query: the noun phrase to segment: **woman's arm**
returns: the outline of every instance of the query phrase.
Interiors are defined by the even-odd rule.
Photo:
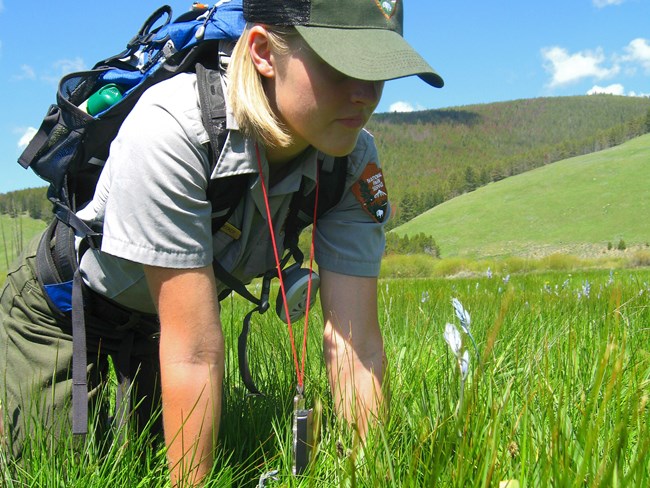
[[[321,269],[321,300],[325,323],[324,336],[324,354],[335,406],[339,414],[349,422],[357,425],[360,435],[365,438],[369,427],[368,423],[385,416],[387,412],[388,387],[384,379],[386,360],[377,313],[377,279],[349,276],[331,272]]]
[[[161,324],[160,351],[163,422],[171,474],[172,486],[193,486],[202,480],[212,467],[221,410],[221,396],[224,371],[224,343],[219,316],[219,308],[214,275],[211,266],[195,269],[174,269],[145,266],[145,272],[150,289],[158,310]]]

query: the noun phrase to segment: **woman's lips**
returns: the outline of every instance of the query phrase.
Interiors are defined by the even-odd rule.
[[[352,116],[348,117],[344,117],[337,120],[341,123],[344,126],[349,128],[354,129],[362,128],[365,124],[366,120],[363,116]]]

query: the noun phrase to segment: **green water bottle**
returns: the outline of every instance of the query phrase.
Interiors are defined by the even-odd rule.
[[[104,86],[90,96],[85,103],[85,109],[88,114],[93,116],[104,111],[122,99],[122,93],[119,87],[115,84],[110,83]]]

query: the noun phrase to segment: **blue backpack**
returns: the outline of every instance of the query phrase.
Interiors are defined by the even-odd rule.
[[[211,50],[213,57],[217,57],[219,40],[237,40],[245,26],[241,0],[222,0],[210,9],[196,3],[190,11],[171,23],[172,9],[165,5],[152,14],[122,52],[97,63],[92,70],[69,74],[60,81],[56,104],[50,107],[38,131],[19,159],[19,163],[26,168],[31,167],[34,172],[49,183],[48,195],[58,219],[74,228],[78,235],[91,236],[96,233],[75,216],[75,212],[91,199],[103,165],[107,158],[110,144],[115,137],[123,121],[144,91],[151,86],[184,71],[192,70],[203,53]],[[166,17],[162,26],[155,26]]]

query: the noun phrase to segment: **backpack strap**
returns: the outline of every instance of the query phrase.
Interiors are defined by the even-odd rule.
[[[51,309],[63,313],[70,312],[73,345],[72,368],[72,377],[73,435],[85,435],[87,431],[88,416],[87,355],[83,281],[76,260],[76,253],[74,247],[74,231],[55,217],[41,237],[36,256],[36,273],[39,283],[43,289],[43,294]]]
[[[202,119],[204,127],[208,134],[210,142],[211,156],[211,170],[213,170],[227,137],[226,122],[226,107],[225,98],[222,87],[221,75],[218,66],[213,66],[205,61],[197,63],[195,67]]]
[[[88,427],[88,395],[87,372],[87,351],[84,300],[83,292],[84,288],[83,281],[80,270],[76,269],[73,276],[72,299],[72,310],[71,314],[73,346],[72,369],[72,394],[73,422],[72,429],[74,434],[86,436]]]
[[[203,124],[209,136],[209,143],[208,147],[210,162],[210,171],[209,178],[216,165],[227,138],[228,132],[226,128],[226,108],[225,99],[221,83],[221,76],[218,66],[211,66],[205,62],[198,62],[196,66],[197,84]],[[216,233],[228,220],[245,194],[248,186],[249,175],[245,174],[217,179],[209,179],[206,197],[212,204],[212,234]]]
[[[198,62],[196,66],[197,85],[203,124],[209,136],[209,143],[208,147],[210,163],[210,171],[206,196],[212,207],[212,233],[215,234],[228,220],[245,194],[248,186],[249,174],[237,175],[224,178],[210,179],[210,175],[214,169],[227,139],[228,132],[226,128],[226,108],[225,99],[221,83],[221,77],[218,66],[210,66],[205,62]],[[229,290],[218,299],[222,299],[228,295],[230,290],[234,290],[246,299],[259,306],[260,301],[251,294],[240,281],[235,278],[219,263],[215,260],[213,264],[215,275]]]

